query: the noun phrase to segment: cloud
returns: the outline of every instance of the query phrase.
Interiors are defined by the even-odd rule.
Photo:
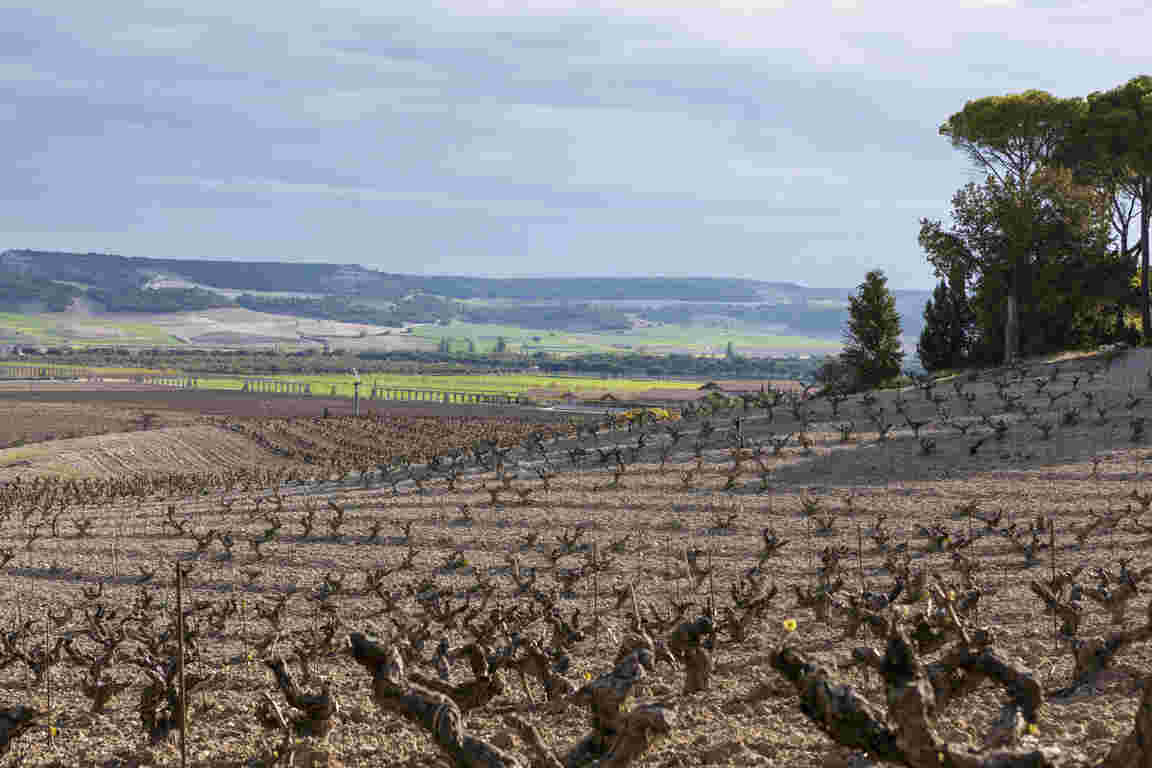
[[[1141,29],[1152,19],[1139,5],[1116,9],[1123,21],[1109,24],[1084,3],[970,2],[926,6],[909,0],[692,2],[688,0],[333,2],[303,6],[255,0],[246,3],[109,0],[103,4],[42,0],[35,9],[0,0],[0,111],[11,170],[0,190],[0,227],[14,240],[0,247],[70,248],[152,256],[357,261],[395,271],[480,272],[498,274],[608,272],[739,275],[851,287],[869,267],[884,267],[897,285],[928,286],[933,278],[915,244],[919,217],[944,217],[952,191],[970,178],[964,159],[936,134],[939,124],[971,98],[1037,86],[1068,96],[1112,86],[1138,73]],[[1067,25],[1086,19],[1072,36]]]

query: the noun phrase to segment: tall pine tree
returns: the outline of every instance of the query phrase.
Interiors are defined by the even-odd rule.
[[[962,366],[967,360],[974,320],[962,280],[954,276],[940,282],[934,290],[932,298],[926,303],[923,316],[925,323],[918,342],[917,351],[921,365],[927,370],[931,371]]]
[[[887,278],[880,269],[868,272],[856,295],[850,298],[849,315],[845,331],[845,347],[840,358],[855,370],[858,386],[872,388],[899,374],[904,356],[901,339],[901,319],[895,308],[895,301],[887,286]]]

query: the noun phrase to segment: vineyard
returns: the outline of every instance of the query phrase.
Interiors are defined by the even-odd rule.
[[[146,408],[109,407],[102,404],[44,403],[30,409],[25,403],[9,401],[0,398],[0,448],[85,436],[126,432],[157,427],[190,424],[196,421],[194,416],[159,412]]]
[[[972,373],[896,391],[852,395],[773,392],[732,399],[715,393],[677,413],[637,412],[574,424],[404,415],[218,419],[217,433],[251,444],[260,461],[87,477],[23,476],[0,484],[0,575],[8,599],[0,623],[0,766],[179,766],[182,731],[190,766],[866,766],[1145,766],[1152,763],[1152,607],[1141,588],[1152,581],[1152,491],[1146,472],[1152,378],[1124,379],[1104,358]]]
[[[424,477],[432,478],[443,467],[445,481],[451,485],[460,474],[459,459],[471,451],[474,460],[485,451],[498,450],[536,436],[555,438],[556,434],[551,428],[507,419],[418,416],[400,417],[393,413],[375,413],[357,418],[353,416],[273,419],[233,422],[228,428],[249,438],[270,452],[288,459],[324,467],[331,473],[344,474],[350,471],[368,483],[373,473],[389,480],[395,488],[403,479],[419,484]],[[413,462],[426,466],[426,472],[410,472]],[[404,471],[399,474],[391,472],[394,465]]]

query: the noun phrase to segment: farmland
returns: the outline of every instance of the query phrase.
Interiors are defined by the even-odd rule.
[[[448,340],[456,352],[464,352],[470,343],[478,353],[490,352],[502,337],[512,352],[531,354],[539,351],[561,357],[593,353],[633,351],[648,354],[722,354],[730,342],[743,354],[754,356],[821,354],[838,351],[842,345],[831,339],[737,327],[730,329],[668,324],[610,331],[561,331],[515,326],[453,321],[448,325],[416,324],[404,329],[257,312],[241,308],[221,308],[189,312],[149,313],[132,312],[95,313],[84,311],[18,314],[0,312],[0,342],[45,345],[145,347],[250,348],[320,348],[322,339],[351,352],[436,350],[443,338]]]
[[[0,264],[11,272],[13,308],[41,309],[67,305],[57,294],[75,295],[75,302],[67,311],[10,317],[9,334],[28,344],[96,345],[111,339],[125,346],[164,345],[259,348],[274,344],[319,347],[326,341],[352,351],[434,351],[445,341],[484,354],[501,339],[515,352],[541,352],[560,357],[631,350],[649,354],[721,354],[730,342],[754,357],[836,352],[848,291],[752,280],[696,278],[497,279],[383,274],[357,266],[269,264],[128,258],[105,254],[77,254],[15,250],[0,253]],[[897,291],[908,335],[916,336],[926,291]]]
[[[343,765],[851,765],[859,751],[906,765],[1140,765],[1147,742],[1129,735],[1152,717],[1146,677],[1152,655],[1148,599],[1138,587],[1151,575],[1147,422],[1152,404],[1146,359],[1136,350],[1124,358],[1103,357],[982,372],[861,396],[768,393],[741,401],[714,396],[669,419],[636,413],[606,421],[524,420],[519,412],[386,409],[371,417],[209,410],[212,397],[244,401],[240,395],[197,393],[206,422],[117,436],[117,448],[69,439],[75,473],[6,475],[0,489],[0,549],[6,595],[0,677],[12,720],[27,719],[31,729],[11,742],[9,759],[24,765],[177,765],[176,565],[187,571],[184,607],[189,763],[212,766]]]
[[[631,328],[627,330],[590,332],[560,331],[454,321],[448,326],[427,325],[414,327],[412,335],[434,344],[444,337],[461,349],[470,339],[477,351],[488,351],[494,347],[498,339],[504,339],[512,351],[529,353],[542,352],[562,356],[594,353],[631,351],[647,354],[722,354],[730,342],[741,354],[757,356],[835,353],[842,347],[837,341],[793,334],[772,333],[754,330],[722,329],[669,325]]]
[[[192,424],[198,419],[194,414],[169,412],[162,415],[142,403],[110,408],[107,404],[84,402],[42,403],[33,408],[25,401],[3,400],[4,389],[0,386],[0,448],[94,435],[129,432],[160,427]]]
[[[702,385],[702,381],[650,380],[583,377],[563,377],[523,374],[501,375],[441,375],[431,376],[375,373],[362,375],[361,394],[365,396],[375,387],[386,388],[407,388],[440,391],[476,391],[518,394],[531,390],[553,390],[557,393],[591,391],[635,392],[656,388],[693,390]],[[345,397],[352,397],[355,378],[350,375],[267,377],[272,379],[310,384],[314,392]],[[238,390],[242,388],[244,378],[207,377],[201,380],[206,389]]]
[[[42,344],[59,344],[84,339],[93,344],[115,343],[131,346],[140,346],[160,344],[174,344],[178,341],[163,329],[137,317],[115,319],[111,318],[96,318],[65,313],[24,314],[0,313],[0,341],[7,343]]]
[[[361,394],[366,396],[373,387],[390,388],[406,388],[441,391],[484,391],[517,394],[531,390],[554,390],[558,393],[589,391],[637,392],[650,389],[678,389],[691,390],[699,388],[704,382],[697,380],[607,378],[521,374],[416,375],[379,373],[366,373],[360,377],[362,383]],[[200,388],[209,390],[240,391],[249,378],[310,384],[314,393],[346,398],[352,396],[355,376],[349,373],[343,375],[239,376],[199,376]],[[95,375],[111,378],[153,375],[181,375],[178,370],[135,367],[84,366]],[[16,366],[21,364],[9,361],[0,365]]]
[[[374,326],[285,316],[234,308],[223,308],[189,312],[146,313],[136,312],[94,312],[84,309],[56,313],[0,314],[0,328],[5,342],[44,345],[105,346],[112,344],[127,348],[161,346],[179,347],[193,345],[208,347],[268,347],[274,344],[316,346],[315,342],[301,342],[301,336],[323,336],[338,340],[350,340],[394,330]]]

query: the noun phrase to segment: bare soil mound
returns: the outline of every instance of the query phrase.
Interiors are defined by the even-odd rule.
[[[12,480],[17,476],[113,477],[149,473],[186,472],[214,472],[227,467],[281,464],[278,457],[262,449],[250,440],[224,429],[208,425],[149,430],[144,432],[121,433],[54,441],[0,451],[0,481]]]
[[[199,419],[196,415],[152,408],[146,403],[127,404],[115,407],[98,403],[66,402],[54,403],[18,401],[0,398],[0,448],[8,448],[49,441],[165,427],[190,425]]]

